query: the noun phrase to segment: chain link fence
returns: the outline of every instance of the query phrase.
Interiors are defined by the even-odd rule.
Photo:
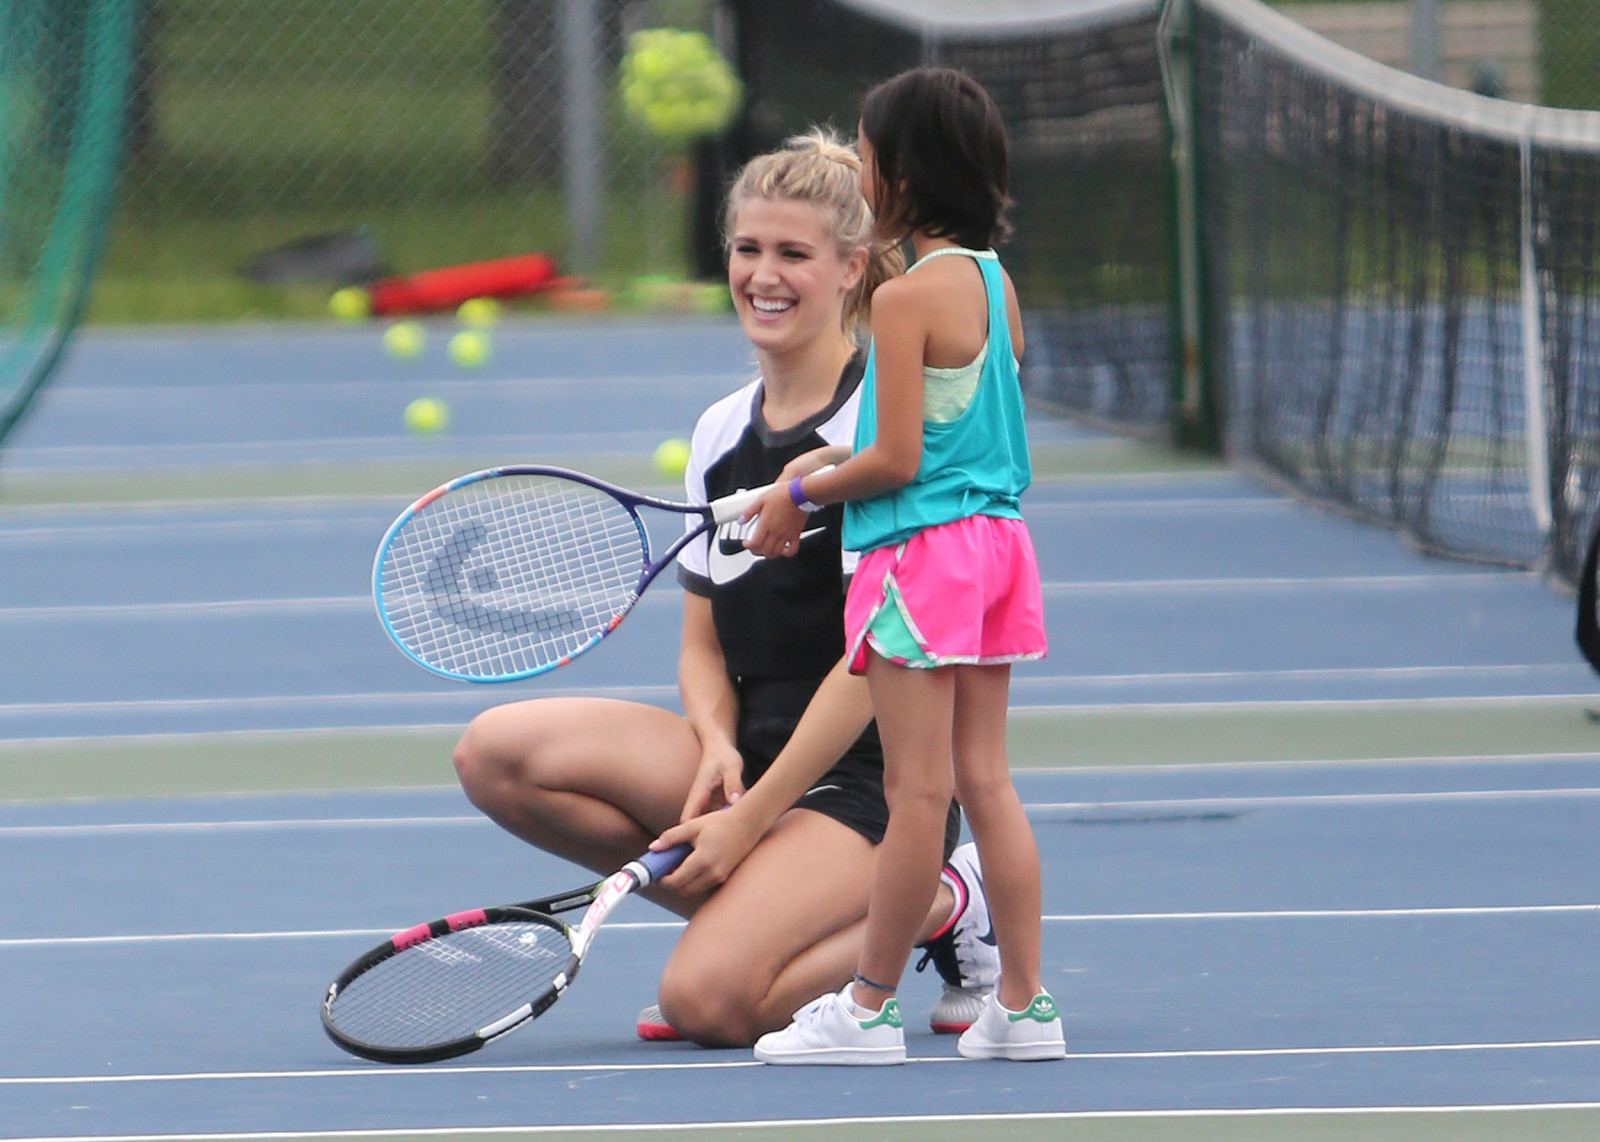
[[[717,188],[708,184],[736,164],[748,132],[735,129],[704,169],[698,203],[682,152],[651,137],[625,117],[617,93],[617,70],[631,32],[660,25],[702,30],[735,60],[739,4],[705,0],[138,0],[137,49],[119,204],[89,316],[95,320],[163,320],[322,315],[332,281],[362,266],[400,272],[531,251],[552,252],[563,267],[615,289],[644,274],[688,275],[696,255],[707,270]],[[1276,0],[1287,13],[1367,55],[1504,97],[1600,108],[1600,0]],[[330,234],[335,241],[307,253],[323,254],[328,280],[276,280],[258,254]],[[586,82],[596,108],[572,165],[573,93]],[[1432,64],[1417,59],[1416,20],[1435,8]],[[957,8],[960,0],[938,0],[941,12]],[[965,0],[977,12],[992,0]],[[574,27],[588,39],[573,48]]]
[[[684,273],[684,228],[690,199],[681,153],[626,119],[617,94],[617,71],[631,32],[664,25],[720,33],[714,0],[198,0],[141,0],[124,170],[106,261],[92,303],[93,320],[132,320],[321,315],[332,284],[372,272],[400,272],[534,251],[554,253],[563,268],[614,286],[645,273]],[[583,132],[584,186],[567,178],[574,130]],[[570,113],[585,83],[594,114],[575,125]],[[297,243],[296,257],[262,259],[260,254]]]

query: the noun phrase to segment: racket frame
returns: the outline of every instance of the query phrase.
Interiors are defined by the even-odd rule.
[[[560,667],[592,649],[621,623],[653,580],[693,541],[714,527],[741,518],[745,511],[770,489],[771,485],[737,492],[704,505],[687,504],[634,492],[581,472],[547,465],[511,465],[488,468],[459,476],[423,495],[404,510],[386,530],[375,555],[372,576],[373,596],[377,614],[387,634],[408,658],[432,673],[455,680],[482,683],[514,681],[534,677]],[[383,600],[382,577],[384,562],[394,538],[423,510],[443,496],[473,484],[516,475],[569,480],[609,495],[626,509],[638,531],[645,565],[627,601],[610,619],[607,625],[592,635],[585,643],[555,660],[525,670],[495,675],[470,675],[440,667],[415,652],[398,634],[386,611]],[[670,513],[702,516],[701,524],[677,537],[658,558],[653,555],[646,526],[637,512],[642,506]]]
[[[321,1022],[328,1037],[347,1052],[373,1061],[398,1064],[414,1064],[439,1061],[471,1053],[543,1014],[572,985],[601,925],[624,898],[673,871],[692,850],[686,843],[658,852],[647,852],[610,876],[581,889],[518,904],[465,910],[402,930],[354,960],[327,988],[321,1006]],[[456,931],[503,922],[542,923],[562,932],[572,948],[565,966],[543,990],[503,1016],[465,1036],[417,1047],[392,1047],[356,1039],[338,1028],[332,1009],[342,990],[370,969],[411,948]],[[588,904],[579,924],[569,926],[554,915]]]

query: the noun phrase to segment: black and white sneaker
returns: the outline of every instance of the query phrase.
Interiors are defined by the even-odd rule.
[[[936,1034],[960,1034],[976,1020],[994,989],[999,971],[999,956],[989,916],[976,847],[969,842],[957,848],[941,873],[941,879],[950,886],[956,898],[949,922],[922,946],[924,953],[916,968],[920,972],[931,962],[941,978],[944,990],[930,1013],[930,1027]]]

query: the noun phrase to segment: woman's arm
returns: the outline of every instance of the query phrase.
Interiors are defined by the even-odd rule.
[[[696,847],[678,870],[663,882],[686,895],[711,890],[723,882],[774,824],[854,743],[872,719],[872,708],[865,678],[850,675],[842,659],[822,681],[790,738],[761,779],[728,810],[689,820],[663,833],[650,847],[660,849],[688,840]]]
[[[877,422],[874,442],[827,472],[814,472],[801,478],[804,497],[817,505],[869,497],[899,488],[914,478],[921,462],[924,353],[928,335],[925,307],[919,303],[913,284],[902,278],[883,284],[874,295],[873,327]],[[764,557],[794,555],[805,516],[794,504],[786,479],[752,507],[745,517],[759,516],[756,528],[744,545]]]
[[[728,676],[722,649],[713,623],[710,599],[685,591],[683,624],[678,671],[680,694],[686,717],[701,743],[701,762],[680,818],[685,821],[735,801],[743,795],[742,771],[743,763],[736,746],[738,697]]]

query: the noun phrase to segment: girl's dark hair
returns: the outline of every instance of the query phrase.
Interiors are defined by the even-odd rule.
[[[924,67],[906,71],[874,87],[863,100],[860,129],[873,150],[877,171],[876,200],[880,229],[898,236],[919,230],[982,250],[1008,237],[1011,228],[1005,218],[1009,180],[1008,149],[1003,123],[994,101],[979,83],[957,70]]]

